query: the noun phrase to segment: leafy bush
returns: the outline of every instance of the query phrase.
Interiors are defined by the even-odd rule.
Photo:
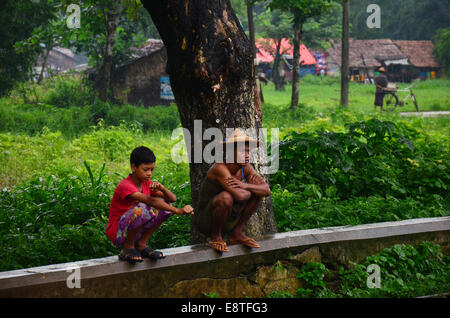
[[[360,264],[352,263],[347,270],[342,265],[337,269],[328,268],[325,264],[312,262],[302,266],[297,276],[302,282],[295,295],[282,291],[274,292],[268,297],[279,298],[304,297],[327,298],[332,297],[336,298],[347,297],[355,298],[368,297],[413,297],[446,293],[450,292],[450,257],[442,254],[440,246],[426,241],[421,243],[416,247],[411,245],[397,244],[383,250],[376,254],[368,257]],[[379,288],[368,285],[369,273],[368,267],[375,265],[380,267]]]
[[[318,189],[311,186],[301,193],[293,193],[278,186],[272,187],[272,199],[278,231],[282,232],[314,228],[349,225],[353,225],[402,220],[405,219],[431,217],[437,217],[449,215],[450,206],[448,201],[439,196],[432,197],[426,201],[415,198],[398,199],[391,196],[384,197],[379,195],[366,197],[355,197],[345,200],[339,200],[335,198],[322,197]]]
[[[45,179],[39,178],[12,189],[4,188],[0,194],[0,241],[3,248],[0,254],[0,270],[5,270],[78,260],[111,255],[115,250],[104,234],[110,200],[111,184],[103,181],[104,173],[104,165],[95,178],[88,164],[84,163],[90,178],[73,177],[60,179],[52,175]]]
[[[439,195],[448,199],[447,186],[450,182],[450,163],[447,149],[441,147],[437,144],[423,145],[422,149],[417,149],[412,141],[419,133],[407,127],[399,128],[393,123],[372,119],[346,125],[349,131],[345,133],[322,131],[298,133],[293,132],[282,141],[279,148],[280,158],[280,169],[271,179],[272,184],[280,184],[291,192],[298,191],[306,192],[304,196],[309,196],[311,192],[321,196],[327,195],[341,199],[347,199],[354,196],[389,195],[399,198],[405,198],[412,195]]]
[[[17,134],[22,133],[32,135],[37,134],[42,131],[43,127],[46,127],[52,131],[60,131],[64,136],[71,137],[75,137],[81,132],[86,131],[91,124],[91,114],[89,106],[63,109],[41,103],[37,105],[18,104],[14,105],[9,104],[10,99],[0,99],[0,132],[13,132]]]
[[[341,282],[340,294],[345,297],[413,297],[448,292],[450,291],[450,257],[443,255],[439,245],[426,242],[422,242],[419,246],[415,247],[410,245],[398,244],[386,249],[375,255],[367,257],[363,263],[359,264],[353,264],[354,268],[347,270],[341,268],[339,274]],[[367,283],[368,274],[367,267],[371,264],[377,264],[380,268],[380,288],[368,288]]]
[[[325,276],[329,275],[330,271],[326,268],[324,264],[315,262],[311,262],[304,265],[301,269],[299,274],[297,274],[297,277],[302,280],[302,287],[297,289],[297,296],[302,298],[309,297],[327,297],[332,295],[326,285]]]
[[[75,76],[69,74],[67,75],[62,75],[56,76],[46,81],[45,84],[48,90],[46,94],[43,98],[42,102],[61,108],[88,106],[94,104],[97,95],[91,83],[86,79],[81,79]]]
[[[113,106],[105,113],[104,118],[106,124],[111,125],[119,125],[120,121],[133,122],[138,122],[144,131],[171,131],[181,125],[180,124],[179,114],[176,106],[173,104],[170,106],[160,106],[146,107],[129,105],[117,106]]]

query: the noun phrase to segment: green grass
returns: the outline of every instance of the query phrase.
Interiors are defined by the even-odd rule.
[[[314,108],[318,111],[323,111],[328,108],[339,106],[340,96],[340,78],[320,78],[312,76],[306,76],[300,80],[300,96],[299,100],[300,104],[310,106]],[[419,103],[420,111],[443,110],[450,110],[450,81],[445,79],[437,79],[414,83],[413,91]],[[375,111],[373,106],[375,89],[374,85],[351,82],[349,89],[349,109],[353,111],[369,113]],[[292,88],[290,84],[286,85],[284,91],[275,91],[273,83],[271,82],[267,85],[263,85],[264,100],[266,104],[282,106],[290,105],[290,96]],[[410,102],[409,105],[397,108],[397,112],[402,111],[408,112],[416,110]],[[399,83],[397,88],[402,89],[408,87],[412,83]],[[407,93],[399,92],[400,97],[406,97]]]

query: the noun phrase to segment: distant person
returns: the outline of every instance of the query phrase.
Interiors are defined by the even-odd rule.
[[[159,251],[155,251],[147,246],[147,242],[153,234],[165,220],[174,214],[181,215],[194,213],[193,209],[189,204],[180,209],[172,206],[171,203],[176,202],[176,196],[159,182],[153,182],[151,179],[155,165],[156,158],[153,152],[149,148],[142,146],[134,149],[131,154],[130,159],[130,163],[132,172],[127,178],[122,180],[116,188],[110,206],[110,213],[106,231],[105,233],[115,246],[121,249],[119,259],[127,261],[132,264],[140,262],[145,258],[156,260],[164,257],[163,253]]]
[[[254,239],[243,234],[243,229],[252,215],[255,213],[262,198],[270,195],[270,188],[262,177],[258,175],[249,161],[249,155],[250,147],[254,147],[257,142],[246,135],[237,128],[222,144],[226,148],[225,144],[233,144],[234,158],[230,158],[223,163],[217,162],[212,165],[201,185],[197,207],[197,213],[194,220],[200,232],[208,238],[208,245],[219,252],[228,252],[228,247],[223,238],[224,233],[230,234],[228,241],[230,245],[241,244],[253,248],[261,247]]]
[[[270,68],[269,67],[266,71],[266,76],[268,80],[270,80],[272,76],[272,69]]]
[[[380,112],[384,111],[383,110],[383,102],[385,94],[386,89],[388,85],[388,81],[385,70],[382,66],[379,70],[379,75],[374,79],[376,87],[375,98],[374,104],[375,110],[378,105],[380,108]]]

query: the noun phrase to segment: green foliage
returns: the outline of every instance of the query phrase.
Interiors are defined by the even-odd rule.
[[[0,270],[4,270],[77,260],[112,255],[114,250],[104,233],[110,199],[111,184],[103,181],[105,169],[104,165],[95,176],[88,164],[84,162],[85,167],[89,177],[75,176],[60,179],[53,175],[46,178],[36,178],[14,188],[4,188],[0,194],[0,232],[0,242],[4,248],[0,253]]]
[[[293,132],[280,143],[280,168],[278,173],[271,178],[272,183],[285,185],[286,189],[290,191],[306,191],[305,196],[315,193],[318,197],[328,193],[334,194],[340,199],[347,199],[354,196],[389,195],[399,198],[405,198],[411,195],[421,195],[434,194],[447,197],[447,186],[450,181],[449,169],[448,151],[440,145],[432,143],[417,149],[411,140],[417,136],[418,132],[408,127],[394,124],[393,122],[372,119],[346,125],[349,131],[345,133],[322,131],[298,133]],[[430,182],[432,177],[434,181]]]
[[[300,273],[296,276],[302,280],[302,287],[297,289],[297,296],[302,298],[309,297],[328,297],[332,295],[331,291],[327,288],[326,283],[324,279],[330,272],[323,263],[312,262],[307,264],[302,267]]]
[[[351,262],[349,268],[340,267],[336,269],[327,268],[325,264],[312,262],[302,266],[297,275],[301,282],[301,287],[297,289],[295,295],[282,291],[273,292],[267,297],[272,298],[291,298],[295,297],[306,298],[310,297],[319,298],[359,298],[414,297],[446,293],[450,292],[450,278],[448,274],[450,269],[450,256],[443,256],[440,245],[424,241],[415,247],[411,245],[397,244],[382,250],[378,253],[368,257],[359,264]],[[370,286],[367,282],[371,280],[374,271],[368,271],[368,266],[379,266],[379,288]]]
[[[98,102],[96,95],[91,83],[86,79],[80,79],[70,74],[68,75],[62,75],[56,76],[46,81],[45,85],[48,91],[42,100],[43,103],[55,106],[60,108],[79,107],[88,106]]]
[[[72,29],[62,37],[61,41],[65,47],[74,47],[79,52],[83,52],[89,56],[89,64],[95,66],[99,71],[103,64],[103,58],[106,53],[106,44],[108,32],[107,27],[110,12],[115,12],[117,3],[106,0],[84,0],[80,5],[82,9],[81,27]],[[140,1],[128,1],[124,0],[119,14],[119,22],[114,35],[112,58],[113,67],[118,66],[130,60],[132,54],[131,47],[138,46],[142,44],[144,40],[141,33],[136,31],[137,28],[140,32],[143,28],[149,27],[147,23],[140,21],[143,19],[149,19],[148,15],[142,13],[144,10]],[[61,0],[61,7],[64,13],[71,1]],[[138,23],[133,24],[133,20],[138,20]]]
[[[406,125],[372,119],[371,120],[346,124],[347,132],[339,132],[319,130],[314,132],[290,133],[281,141],[279,149],[280,159],[280,170],[271,179],[273,204],[279,231],[286,231],[327,226],[350,225],[423,217],[432,217],[448,215],[450,205],[448,191],[450,165],[448,145],[422,135],[415,129]]]
[[[125,105],[115,105],[109,102],[103,102],[99,99],[90,82],[70,74],[56,76],[43,82],[42,85],[28,84],[24,87],[26,95],[20,90],[13,91],[10,97],[0,99],[0,132],[14,131],[18,133],[35,134],[39,133],[45,125],[52,131],[61,131],[65,137],[76,137],[83,133],[89,132],[90,126],[97,125],[99,120],[103,118],[104,126],[118,126],[124,121],[141,126],[144,131],[163,131],[172,130],[180,125],[178,110],[174,104],[170,106],[156,106],[148,108],[143,106]]]
[[[2,21],[2,27],[0,30],[0,96],[3,96],[10,90],[20,82],[28,80],[31,75],[32,66],[37,58],[42,49],[38,44],[27,50],[16,49],[15,44],[30,37],[34,29],[46,24],[54,17],[53,6],[54,1],[44,1],[40,2],[28,0],[20,1],[6,0],[2,0],[0,7],[0,21]]]
[[[217,293],[213,292],[208,292],[210,293],[203,292],[203,295],[208,298],[219,298],[219,295]]]
[[[440,63],[445,73],[448,75],[450,71],[450,28],[446,28],[437,30],[434,40],[434,47],[433,52]]]
[[[278,9],[282,11],[290,12],[294,15],[294,19],[296,20],[301,24],[305,23],[308,19],[322,14],[332,7],[333,0],[272,0],[269,5],[269,8],[274,9]]]
[[[179,141],[170,139],[170,130],[180,125],[176,105],[146,108],[141,106],[121,105],[100,102],[82,80],[69,76],[44,81],[41,85],[27,85],[23,91],[15,90],[9,97],[0,99],[0,163],[0,188],[6,188],[0,199],[1,222],[0,235],[8,239],[2,258],[1,269],[13,269],[118,254],[104,234],[109,207],[106,197],[96,200],[95,190],[88,186],[83,187],[79,177],[87,185],[97,183],[104,186],[102,193],[110,198],[116,185],[129,173],[129,154],[135,146],[148,145],[158,157],[153,180],[159,181],[177,195],[176,207],[192,203],[188,164],[175,164],[171,159],[171,147]],[[294,139],[292,149],[284,148],[282,158],[298,151],[297,147],[307,147],[300,141],[305,137],[310,139],[311,152],[306,158],[300,151],[291,162],[300,168],[286,169],[290,175],[277,174],[271,182],[272,200],[279,231],[285,231],[328,226],[348,225],[447,215],[450,210],[448,196],[445,191],[448,186],[448,153],[449,145],[448,118],[401,118],[391,114],[374,113],[366,105],[373,100],[373,87],[351,83],[350,110],[337,109],[333,99],[339,88],[339,81],[332,78],[305,77],[302,81],[305,103],[293,111],[288,109],[289,92],[275,92],[272,84],[264,87],[263,127],[280,129],[280,139],[284,142]],[[175,247],[189,244],[190,218],[174,216],[167,220],[153,236],[148,244],[155,248]],[[449,80],[435,80],[418,83],[415,90],[425,108],[435,102],[447,108]],[[67,211],[54,207],[54,192],[42,191],[45,182],[51,175],[50,186],[71,197],[66,205]],[[371,180],[377,178],[385,181],[385,193],[376,188],[358,188],[357,180]],[[29,225],[35,219],[34,210],[43,215],[63,214],[45,218],[47,223],[36,232],[30,232]],[[322,179],[302,168],[303,163],[319,170],[323,166]],[[344,183],[345,178],[356,184],[354,190]],[[273,297],[291,297],[289,294],[275,293]],[[90,213],[90,205],[96,207],[87,219],[82,216]],[[395,172],[388,171],[384,158]],[[345,173],[343,168],[350,164],[351,169]],[[335,297],[325,290],[320,294]],[[331,177],[340,181],[332,184]],[[358,166],[366,163],[366,170]],[[23,199],[29,191],[30,199]],[[365,148],[374,152],[370,156]],[[85,160],[91,171],[84,164]]]
[[[398,40],[431,40],[437,29],[444,28],[448,28],[450,24],[448,17],[448,4],[443,1],[425,0],[420,1],[412,0],[393,1],[389,0],[379,0],[375,2],[371,0],[350,1],[350,26],[351,24],[350,36],[359,39],[379,39],[388,38]],[[381,10],[381,28],[375,28],[371,29],[367,27],[366,21],[370,14],[367,10],[368,5],[375,3],[379,5]]]
[[[345,297],[411,297],[448,292],[450,291],[450,276],[448,275],[450,268],[450,257],[443,255],[438,244],[434,244],[427,242],[422,242],[419,246],[415,247],[410,245],[398,244],[386,249],[375,255],[367,257],[363,263],[359,264],[353,264],[353,268],[348,270],[340,269],[339,275],[341,282],[340,294]],[[368,274],[367,267],[371,264],[377,264],[380,268],[380,288],[368,288],[367,283]]]

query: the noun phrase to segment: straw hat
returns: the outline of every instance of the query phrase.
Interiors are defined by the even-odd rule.
[[[385,68],[384,67],[380,67],[379,70],[379,72],[386,72]]]
[[[258,141],[246,135],[238,128],[237,128],[221,143],[223,144],[236,143],[243,142],[254,143],[257,145],[258,145]]]

